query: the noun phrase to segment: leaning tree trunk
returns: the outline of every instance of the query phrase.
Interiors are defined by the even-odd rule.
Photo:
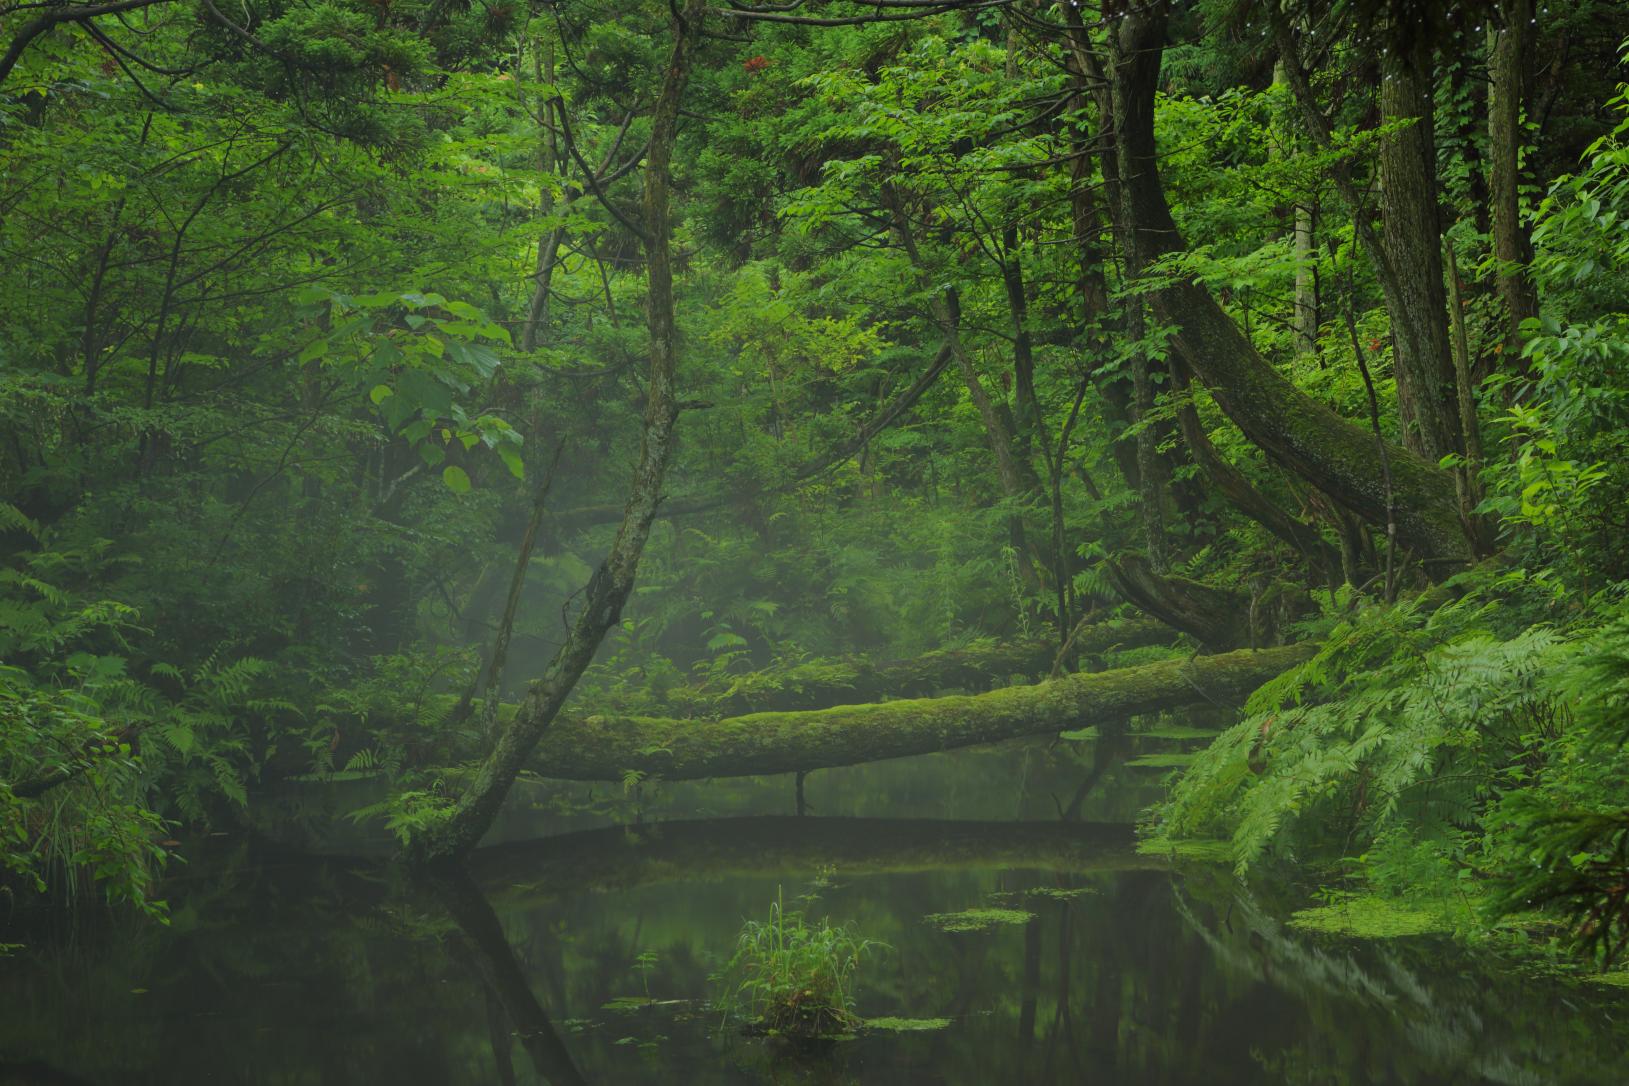
[[[1314,646],[1305,644],[1161,662],[1104,672],[1072,675],[1030,686],[1011,687],[981,694],[844,706],[807,712],[763,713],[714,721],[662,719],[600,715],[563,718],[544,736],[531,765],[544,777],[582,780],[623,780],[632,771],[666,781],[797,772],[942,751],[1034,735],[1195,704],[1240,704],[1256,687],[1313,655]]]
[[[1272,459],[1371,523],[1387,522],[1388,488],[1396,505],[1399,540],[1419,553],[1437,576],[1470,559],[1471,549],[1460,523],[1454,479],[1420,456],[1398,448],[1390,452],[1391,488],[1387,487],[1376,461],[1374,435],[1303,393],[1260,355],[1206,288],[1190,278],[1171,277],[1149,293],[1156,311],[1175,331],[1176,344],[1226,415]],[[1115,139],[1125,219],[1123,241],[1142,267],[1185,248],[1159,180],[1153,123],[1154,100],[1163,49],[1166,17],[1163,4],[1128,10],[1111,36]]]
[[[494,820],[520,770],[545,735],[631,593],[642,552],[655,517],[677,417],[675,388],[676,342],[668,204],[669,172],[681,99],[706,6],[704,0],[685,0],[683,9],[674,11],[675,44],[654,111],[644,182],[643,228],[648,270],[647,322],[650,336],[650,361],[641,449],[622,523],[608,555],[587,586],[583,607],[543,678],[536,682],[449,815],[412,842],[417,857],[428,860],[460,856],[475,847]]]

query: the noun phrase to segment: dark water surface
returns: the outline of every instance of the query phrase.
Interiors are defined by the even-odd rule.
[[[173,923],[54,934],[20,919],[30,947],[0,962],[0,1083],[599,1083],[1136,1084],[1629,1083],[1629,994],[1531,978],[1432,938],[1361,944],[1302,935],[1215,867],[1170,865],[1134,852],[1129,821],[1159,793],[1157,769],[1094,772],[1088,744],[945,755],[813,775],[806,786],[811,815],[795,818],[790,780],[645,789],[633,826],[634,798],[613,787],[530,791],[507,814],[502,843],[477,856],[468,880],[422,885],[371,861],[307,855],[234,836],[196,843],[170,882]],[[806,908],[887,945],[863,965],[857,988],[861,1015],[950,1018],[941,1032],[868,1033],[817,1052],[795,1052],[718,1027],[708,977],[729,955],[745,918],[767,919],[770,901],[814,893]],[[946,934],[923,917],[995,903],[1031,911],[1034,919],[980,933]]]

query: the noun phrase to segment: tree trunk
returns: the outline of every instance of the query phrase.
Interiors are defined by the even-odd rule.
[[[648,271],[647,322],[650,338],[649,376],[641,448],[622,523],[608,555],[586,588],[584,604],[543,678],[535,683],[448,817],[411,842],[414,853],[424,861],[457,857],[474,848],[495,819],[517,775],[548,730],[609,629],[619,620],[622,608],[632,590],[638,566],[657,509],[677,415],[675,387],[676,343],[668,203],[669,174],[681,96],[687,81],[706,0],[685,0],[684,8],[673,13],[675,43],[654,110],[644,181],[643,229]]]
[[[1258,686],[1313,655],[1313,645],[1297,645],[1167,661],[1105,672],[1072,675],[1030,686],[1004,688],[990,693],[845,706],[807,712],[763,713],[714,721],[663,719],[598,715],[562,718],[545,736],[530,764],[543,777],[583,780],[620,780],[632,771],[667,780],[791,773],[941,751],[1075,728],[1092,723],[1196,704],[1239,704]]]
[[[1207,481],[1233,507],[1260,524],[1275,536],[1294,547],[1306,560],[1315,579],[1332,585],[1340,565],[1339,556],[1317,529],[1293,516],[1256,487],[1214,448],[1189,395],[1190,384],[1187,364],[1177,352],[1171,352],[1170,367],[1174,389],[1184,396],[1178,409],[1178,420],[1184,439]]]
[[[1252,610],[1248,596],[1208,585],[1189,578],[1161,571],[1139,556],[1127,554],[1108,563],[1108,575],[1116,590],[1124,599],[1173,628],[1189,634],[1208,650],[1216,651],[1267,640],[1251,628]]]
[[[1532,256],[1531,237],[1521,215],[1520,180],[1520,150],[1523,136],[1522,117],[1530,75],[1532,0],[1499,0],[1501,26],[1490,30],[1491,38],[1488,109],[1491,205],[1497,291],[1505,306],[1508,321],[1502,347],[1505,368],[1524,370],[1520,324],[1526,319],[1538,316],[1538,297],[1529,269]]]
[[[665,710],[680,715],[735,715],[776,710],[805,710],[891,698],[928,697],[950,689],[980,690],[1018,675],[1032,680],[1050,674],[1059,654],[1059,645],[1051,640],[1035,640],[932,652],[910,659],[878,663],[859,657],[767,669],[735,677],[725,692],[709,694],[706,690],[683,686],[667,694]],[[1078,664],[1112,650],[1173,643],[1176,632],[1167,624],[1149,618],[1099,623],[1073,636],[1065,659]]]
[[[1232,421],[1272,459],[1370,522],[1385,523],[1387,489],[1376,461],[1373,436],[1305,394],[1264,360],[1206,289],[1191,279],[1176,279],[1151,292],[1155,311],[1176,330],[1176,345]],[[1111,39],[1116,51],[1113,73],[1115,140],[1126,211],[1125,244],[1138,252],[1140,266],[1184,248],[1160,183],[1153,130],[1154,98],[1164,41],[1164,6],[1127,11]],[[1400,540],[1424,557],[1434,575],[1442,575],[1470,558],[1470,548],[1460,524],[1455,483],[1449,475],[1417,455],[1398,448],[1392,455],[1391,474],[1397,502]]]
[[[1437,199],[1438,191],[1433,131],[1432,48],[1423,26],[1396,27],[1381,55],[1379,100],[1383,124],[1410,122],[1381,142],[1379,164],[1383,204],[1382,225],[1385,250],[1392,269],[1386,301],[1392,321],[1396,384],[1405,446],[1433,463],[1448,454],[1462,452],[1450,351]]]
[[[1320,312],[1315,258],[1316,244],[1314,233],[1315,209],[1306,202],[1298,201],[1294,208],[1294,248],[1295,264],[1293,329],[1297,351],[1303,354],[1317,355]]]
[[[536,348],[540,335],[548,327],[552,290],[552,280],[565,231],[563,225],[556,225],[539,239],[533,281],[534,285],[520,339],[520,349],[529,352]],[[548,218],[554,210],[554,198],[549,176],[560,169],[556,130],[545,122],[552,104],[545,98],[540,103],[537,118],[541,130],[538,159],[540,175],[540,218]],[[540,47],[534,42],[532,79],[553,88],[555,82],[555,48],[552,40]],[[572,198],[568,192],[562,214],[569,211]]]

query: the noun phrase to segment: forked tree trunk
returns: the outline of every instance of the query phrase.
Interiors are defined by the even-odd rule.
[[[1149,293],[1157,314],[1176,330],[1176,344],[1227,416],[1273,460],[1371,523],[1387,522],[1387,489],[1376,459],[1373,435],[1305,394],[1262,357],[1206,289],[1191,279],[1175,277]],[[1158,176],[1153,121],[1155,94],[1164,42],[1166,18],[1164,4],[1127,10],[1111,34],[1115,139],[1125,214],[1124,243],[1137,252],[1139,266],[1185,249]],[[1396,448],[1390,458],[1400,541],[1422,557],[1436,576],[1470,559],[1471,549],[1460,524],[1456,491],[1452,477],[1416,454]]]
[[[675,387],[676,343],[668,202],[669,173],[681,97],[689,76],[694,48],[706,8],[704,0],[686,0],[682,9],[673,10],[674,46],[655,107],[644,181],[643,227],[648,273],[647,322],[650,338],[649,372],[641,448],[622,523],[608,555],[587,586],[584,604],[543,678],[536,682],[449,815],[419,835],[410,845],[416,857],[425,861],[459,857],[475,847],[491,825],[521,769],[545,735],[631,593],[640,559],[657,509],[677,415]]]

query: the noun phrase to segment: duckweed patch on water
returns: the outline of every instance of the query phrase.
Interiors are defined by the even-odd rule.
[[[1069,901],[1097,893],[1095,889],[1088,887],[1079,887],[1073,888],[1053,886],[1041,886],[992,894],[990,900],[999,903],[1013,902],[1025,899],[1040,899],[1056,901]]]
[[[942,1030],[950,1026],[951,1018],[922,1018],[878,1017],[864,1020],[865,1029],[876,1031],[902,1032],[926,1032]]]
[[[988,931],[1003,925],[1023,925],[1034,919],[1036,914],[1026,910],[995,907],[983,907],[964,910],[959,912],[930,914],[924,918],[927,923],[947,933],[960,933]]]
[[[1450,933],[1455,928],[1449,910],[1439,907],[1418,907],[1370,894],[1354,894],[1343,896],[1324,905],[1297,911],[1288,919],[1289,926],[1304,931],[1361,938],[1393,938],[1436,933]]]
[[[1144,855],[1163,857],[1176,860],[1232,864],[1234,860],[1232,843],[1227,840],[1150,837],[1139,841],[1137,851]]]

